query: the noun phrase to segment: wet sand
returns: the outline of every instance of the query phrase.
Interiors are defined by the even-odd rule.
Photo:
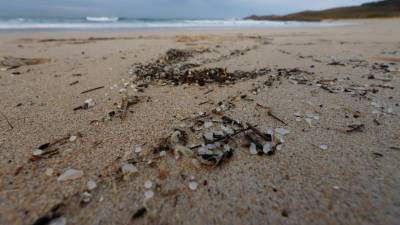
[[[400,220],[400,106],[400,32],[398,19],[382,20],[362,20],[355,26],[324,28],[213,30],[90,32],[18,32],[2,33],[0,37],[0,61],[5,56],[46,59],[43,64],[22,66],[11,70],[0,64],[0,224],[32,224],[39,219],[57,220],[71,224],[373,224],[397,224]],[[188,133],[188,145],[202,143],[202,135],[207,131],[220,131],[221,113],[212,113],[221,103],[231,106],[222,113],[241,122],[246,127],[246,122],[255,125],[262,133],[269,129],[284,128],[290,132],[283,137],[282,143],[273,155],[252,155],[243,133],[226,141],[235,152],[218,166],[205,166],[196,156],[183,154],[177,160],[171,148],[160,155],[152,152],[160,139],[169,137],[176,127]],[[169,49],[182,49],[197,52],[170,67],[190,63],[200,64],[196,68],[226,68],[228,73],[235,71],[253,71],[263,68],[272,69],[267,75],[236,81],[232,84],[213,82],[202,85],[188,83],[175,85],[165,80],[151,79],[147,88],[142,88],[143,81],[128,73],[131,65],[138,63],[147,65],[163,58]],[[122,100],[126,95],[139,97],[140,101],[110,119],[110,112],[118,112]],[[59,175],[72,168],[83,172],[83,176],[67,181],[58,181]],[[34,150],[44,143],[51,143],[63,139],[49,148],[54,152],[47,155],[33,156]],[[199,119],[208,122],[215,120],[212,127],[192,132],[189,127]],[[134,164],[138,172],[128,177],[120,168],[128,163]],[[72,110],[91,98],[96,104],[88,109]],[[302,71],[291,76],[281,73],[295,68]],[[92,190],[88,190],[87,181],[95,181],[98,186]],[[275,116],[284,123],[270,116],[266,107],[270,108]],[[142,152],[135,154],[136,145],[142,145]],[[86,90],[103,86],[104,88],[82,94]],[[206,112],[211,116],[199,117],[200,112]],[[145,181],[152,181],[151,187],[145,187]]]

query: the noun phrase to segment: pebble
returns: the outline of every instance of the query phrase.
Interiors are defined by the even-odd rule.
[[[83,175],[83,171],[74,169],[69,169],[66,171],[57,178],[58,181],[62,181],[73,180],[81,178]]]
[[[87,182],[87,188],[89,191],[94,190],[97,186],[96,182],[92,180],[91,180]]]
[[[193,191],[195,191],[198,187],[198,183],[194,181],[190,181],[192,182],[189,182],[189,188]]]

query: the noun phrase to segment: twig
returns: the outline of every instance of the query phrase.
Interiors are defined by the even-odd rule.
[[[0,114],[4,117],[11,129],[11,131],[14,127],[13,126],[7,117],[4,113],[0,111]]]
[[[82,94],[89,93],[90,92],[104,88],[104,86],[100,86],[98,87],[86,90],[80,93]]]
[[[75,81],[71,83],[68,85],[72,86],[79,83],[79,81]]]
[[[214,91],[215,90],[211,89],[207,91],[202,95],[206,95]]]
[[[264,141],[270,142],[272,138],[271,137],[266,135],[260,131],[252,125],[250,123],[246,123],[249,128],[250,129],[256,134],[262,138],[263,140],[264,138]]]
[[[203,105],[211,102],[212,101],[209,100],[199,103],[199,105]]]
[[[400,147],[390,147],[390,149],[400,151]]]
[[[262,108],[267,110],[267,114],[271,117],[285,125],[288,126],[288,124],[281,119],[276,116],[272,113],[272,109],[269,107],[264,106],[258,103],[256,105]]]

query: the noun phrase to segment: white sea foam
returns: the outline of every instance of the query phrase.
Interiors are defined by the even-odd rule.
[[[116,22],[120,19],[117,17],[86,17],[86,20],[92,22]]]

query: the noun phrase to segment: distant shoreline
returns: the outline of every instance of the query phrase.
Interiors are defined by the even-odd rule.
[[[314,22],[318,22],[326,20],[358,19],[368,19],[391,18],[400,18],[400,1],[396,0],[386,0],[384,1],[367,3],[357,6],[334,8],[325,10],[317,11],[304,11],[281,16],[277,15],[253,15],[243,18],[247,20],[264,21],[293,21]]]

